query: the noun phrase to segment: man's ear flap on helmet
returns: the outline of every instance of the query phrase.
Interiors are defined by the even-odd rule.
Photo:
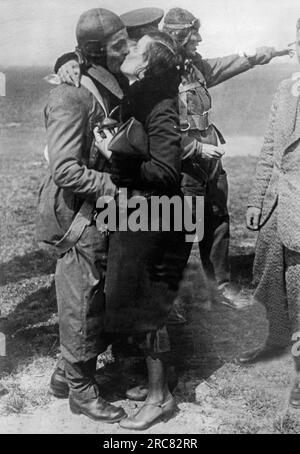
[[[97,40],[90,40],[81,45],[81,50],[84,55],[88,57],[99,58],[104,57],[105,55],[105,47]]]

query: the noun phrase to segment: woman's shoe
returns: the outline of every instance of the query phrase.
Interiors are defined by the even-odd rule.
[[[128,417],[124,419],[120,422],[120,426],[124,429],[131,430],[146,430],[153,425],[158,423],[162,421],[167,422],[178,410],[178,408],[173,397],[172,396],[169,400],[163,403],[151,404],[153,403],[145,403],[134,416]],[[152,415],[147,417],[146,414],[143,419],[139,419],[141,418],[140,414],[145,407],[148,407],[151,414]]]
[[[137,401],[145,401],[148,395],[149,390],[147,381],[144,381],[143,383],[137,386],[126,391],[126,398],[130,400]],[[174,372],[168,375],[168,386],[171,393],[175,390],[178,384],[179,378],[178,380],[178,375]]]

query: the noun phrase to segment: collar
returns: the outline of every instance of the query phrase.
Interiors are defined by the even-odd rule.
[[[188,72],[192,72],[193,68],[193,60],[190,58],[186,58],[184,61],[184,71]]]
[[[206,80],[202,72],[192,59],[186,59],[184,63],[184,72],[182,77],[188,81],[190,83],[192,83],[196,81],[201,82],[199,83],[207,89],[207,85]]]
[[[123,98],[123,92],[117,80],[114,75],[109,72],[108,70],[101,66],[97,65],[92,65],[87,71],[87,73],[120,100]]]

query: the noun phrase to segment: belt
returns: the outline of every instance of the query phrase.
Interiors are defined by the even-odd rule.
[[[69,250],[74,247],[79,240],[87,226],[91,225],[93,219],[94,207],[92,203],[85,201],[82,205],[71,224],[69,228],[62,238],[53,245],[59,250],[60,254],[64,254]]]
[[[212,123],[212,113],[211,108],[210,110],[203,113],[204,114],[196,115],[187,115],[180,123],[180,128],[182,132],[186,132],[190,129],[196,129],[202,131],[206,131]]]

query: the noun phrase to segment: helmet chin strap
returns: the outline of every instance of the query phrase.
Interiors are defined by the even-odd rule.
[[[182,47],[186,46],[188,43],[192,35],[194,30],[192,29],[191,29],[182,43]]]
[[[75,52],[78,58],[78,62],[80,66],[83,65],[87,65],[87,61],[85,56],[83,54],[81,49],[77,46],[75,49]]]

